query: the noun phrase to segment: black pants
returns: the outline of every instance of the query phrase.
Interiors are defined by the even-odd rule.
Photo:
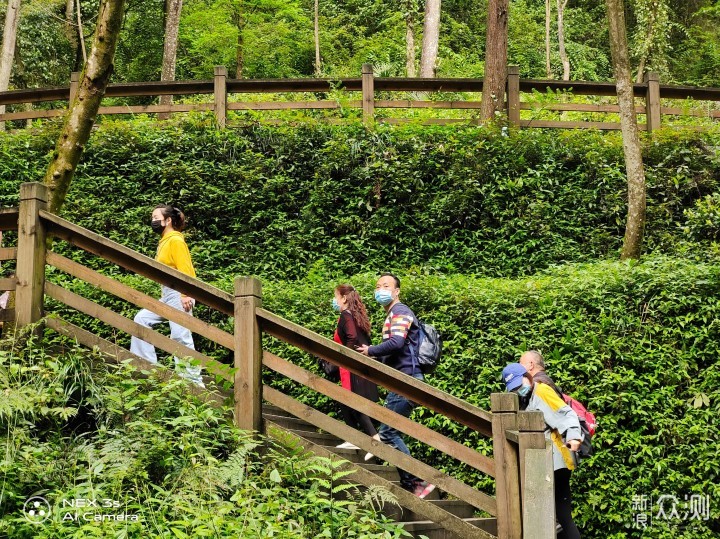
[[[378,433],[370,418],[366,415],[343,404],[340,404],[340,408],[343,418],[346,424],[364,432],[371,437]]]
[[[571,471],[565,468],[554,471],[556,518],[564,530],[556,536],[559,539],[580,539],[580,534],[572,518],[572,500],[570,488],[570,481]]]

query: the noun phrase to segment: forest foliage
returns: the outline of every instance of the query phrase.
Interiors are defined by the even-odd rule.
[[[312,76],[314,72],[313,7],[312,0],[185,0],[181,17],[176,79],[211,79],[214,65],[226,65],[232,77],[260,78]],[[626,7],[633,69],[656,70],[664,82],[720,87],[720,4],[715,0],[627,0]],[[379,76],[406,76],[406,12],[413,12],[416,45],[421,42],[423,1],[399,1],[319,0],[320,47],[324,77],[358,76],[362,63],[373,63]],[[23,0],[12,85],[16,88],[67,85],[70,72],[80,70],[82,58],[75,23],[65,21],[67,0]],[[487,1],[446,0],[442,5],[437,76],[479,77],[483,75]],[[114,82],[159,80],[162,62],[165,0],[127,1],[127,12],[116,58]],[[564,12],[564,39],[573,80],[610,80],[612,76],[604,0],[570,0]],[[514,0],[510,2],[508,62],[520,66],[522,77],[545,78],[545,2],[541,0]],[[91,41],[99,0],[80,0],[85,42]],[[551,16],[551,72],[556,79],[562,75],[555,9]]]

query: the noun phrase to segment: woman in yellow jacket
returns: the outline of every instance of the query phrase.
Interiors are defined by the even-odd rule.
[[[168,205],[159,205],[153,210],[151,224],[153,231],[161,235],[155,259],[160,262],[192,277],[196,275],[187,245],[181,232],[185,225],[185,216],[179,209]],[[162,286],[162,294],[160,301],[170,306],[191,314],[195,300],[166,286]],[[157,363],[156,351],[154,346],[136,337],[132,337],[130,352],[152,363]],[[201,367],[189,364],[175,356],[174,361],[179,374],[204,388],[201,376]],[[191,331],[170,320],[169,322],[172,339],[189,348],[194,349],[194,344]],[[135,322],[149,328],[166,320],[166,319],[146,309],[141,309],[134,318]]]

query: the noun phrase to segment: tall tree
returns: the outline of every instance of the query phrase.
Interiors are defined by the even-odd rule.
[[[568,1],[569,0],[556,0],[557,6],[558,36],[559,52],[563,69],[563,80],[570,80],[570,64],[565,45],[565,36],[564,19],[565,11]]]
[[[50,189],[49,211],[57,213],[64,203],[70,184],[84,147],[88,140],[103,96],[113,69],[113,60],[124,13],[124,0],[101,0],[94,38],[90,54],[83,70],[76,98],[71,104],[53,155],[45,175],[44,182]]]
[[[625,234],[621,255],[621,259],[638,258],[641,252],[646,214],[646,186],[634,101],[633,84],[631,72],[625,22],[623,0],[606,0],[606,7],[609,26],[610,46],[617,91],[628,187],[628,209]]]
[[[319,0],[314,0],[314,36],[315,58],[314,72],[316,77],[320,77],[322,72],[321,63],[320,47],[319,30]]]
[[[233,21],[237,28],[238,33],[237,35],[236,52],[235,57],[236,69],[235,78],[242,78],[244,66],[244,29],[246,22],[245,18],[244,7],[241,0],[236,0],[233,4]]]
[[[0,91],[8,91],[10,78],[14,61],[16,40],[20,14],[20,8],[21,0],[8,0],[7,10],[3,30],[2,50],[0,52]],[[6,109],[4,104],[0,108],[0,114],[4,114]],[[5,122],[0,122],[0,129],[5,130]]]
[[[420,68],[420,76],[426,78],[430,78],[434,77],[436,73],[439,42],[439,34],[441,10],[441,0],[426,0]]]
[[[415,63],[416,59],[415,44],[415,15],[416,11],[415,0],[405,0],[404,5],[404,16],[406,27],[406,73],[407,77],[416,77],[416,72]]]
[[[481,118],[486,121],[494,118],[496,112],[503,109],[507,72],[508,38],[508,20],[509,0],[489,0],[488,7],[484,77],[481,110]]]
[[[550,56],[551,48],[550,40],[551,30],[551,0],[545,0],[545,50],[546,72],[546,77],[550,80],[552,77],[551,60],[551,54]]]
[[[175,81],[175,76],[176,64],[180,18],[182,7],[182,0],[166,0],[166,8],[165,29],[164,46],[161,76],[161,81]],[[164,95],[160,97],[160,105],[168,105],[172,104],[172,95]],[[164,115],[161,117],[168,117]]]

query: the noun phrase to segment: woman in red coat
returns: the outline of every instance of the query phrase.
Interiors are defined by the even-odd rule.
[[[334,341],[354,350],[359,346],[370,344],[370,323],[365,306],[356,290],[350,284],[341,284],[334,289],[333,308],[341,312],[334,336]],[[374,402],[379,399],[377,385],[343,368],[339,368],[341,386]],[[371,419],[365,414],[341,404],[341,412],[345,423],[378,439],[377,431]],[[356,448],[353,444],[346,442],[337,447]]]

